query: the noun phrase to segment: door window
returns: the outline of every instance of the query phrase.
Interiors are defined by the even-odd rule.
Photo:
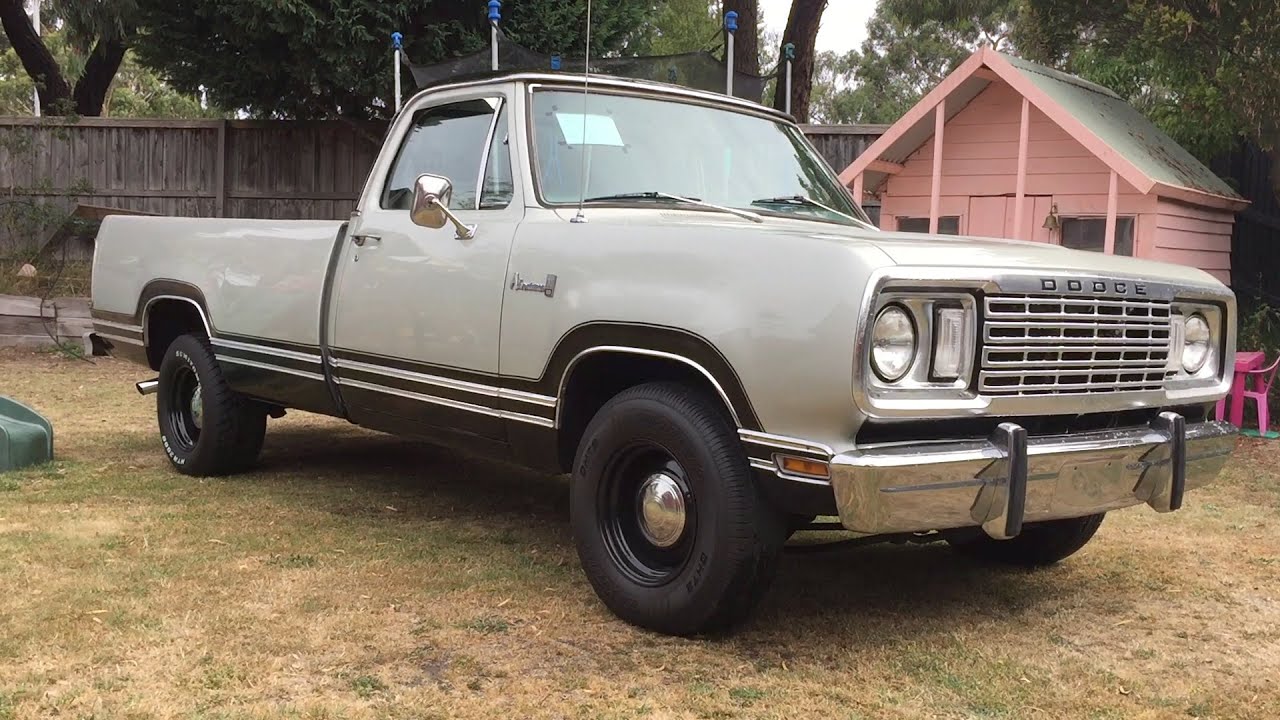
[[[430,173],[450,179],[453,189],[449,209],[476,209],[478,205],[477,191],[486,148],[497,112],[502,104],[499,98],[483,98],[421,109],[414,114],[412,125],[401,146],[387,180],[380,205],[386,209],[408,210],[411,206],[413,185],[419,175]],[[493,144],[500,148],[491,152],[488,159],[492,165],[505,163],[505,169],[493,171],[493,198],[486,197],[485,207],[504,207],[510,200],[510,159],[506,139],[506,128],[500,123],[506,118],[503,112]],[[502,202],[502,185],[506,182],[506,201]],[[490,178],[486,177],[486,194],[489,190]]]

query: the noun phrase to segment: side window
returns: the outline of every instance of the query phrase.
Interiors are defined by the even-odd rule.
[[[903,232],[928,233],[929,227],[929,218],[899,217],[898,222],[898,231]],[[954,216],[939,216],[938,234],[959,235],[959,216]]]
[[[478,209],[499,209],[507,207],[513,199],[514,184],[510,152],[510,141],[507,124],[507,111],[505,103],[497,118],[494,135],[486,163],[485,176]]]
[[[474,209],[477,205],[476,193],[484,150],[500,99],[484,98],[422,109],[415,113],[412,126],[402,144],[384,188],[381,204],[382,208],[408,210],[412,201],[413,184],[418,176],[426,173],[448,177],[453,187],[450,209]]]
[[[1061,244],[1066,247],[1105,253],[1106,218],[1063,218],[1061,222]],[[1118,217],[1115,231],[1114,254],[1128,256],[1133,255],[1134,217]]]

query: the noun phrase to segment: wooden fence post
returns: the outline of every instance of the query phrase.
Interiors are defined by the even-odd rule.
[[[215,164],[215,217],[226,217],[226,207],[227,190],[226,186],[227,174],[227,137],[229,121],[224,118],[219,122],[217,136],[217,146]]]

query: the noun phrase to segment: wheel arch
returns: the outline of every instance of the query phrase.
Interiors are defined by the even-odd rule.
[[[570,468],[580,440],[590,420],[609,399],[626,389],[649,382],[676,381],[696,387],[723,410],[728,421],[737,429],[760,430],[760,424],[740,380],[729,363],[709,341],[677,329],[610,325],[596,325],[587,327],[574,339],[572,332],[557,348],[559,371],[554,374],[556,399],[555,426],[559,467]],[[621,342],[621,335],[644,336],[645,342]]]
[[[200,332],[211,338],[215,336],[214,327],[210,321],[201,291],[193,285],[165,280],[158,280],[148,284],[140,297],[137,315],[140,321],[148,363],[152,369],[158,370],[164,354],[170,344],[179,336],[193,331]]]

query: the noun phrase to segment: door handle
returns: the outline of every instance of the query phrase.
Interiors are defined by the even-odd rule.
[[[358,247],[363,247],[368,242],[381,242],[381,237],[376,235],[360,234],[352,235],[351,241]]]

